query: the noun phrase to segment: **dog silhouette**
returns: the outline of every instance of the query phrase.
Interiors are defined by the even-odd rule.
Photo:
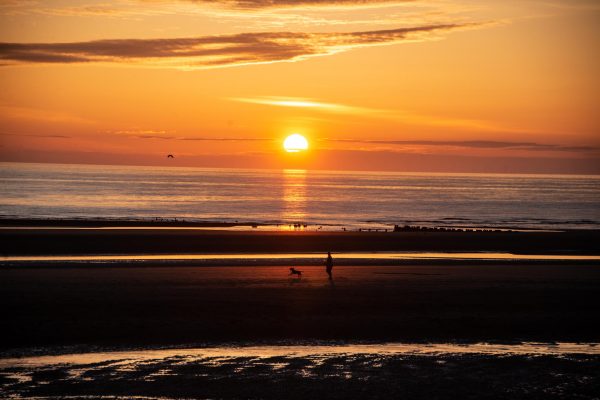
[[[290,270],[290,274],[288,275],[297,275],[299,277],[303,276],[302,275],[302,271],[296,270],[295,268],[291,267]]]

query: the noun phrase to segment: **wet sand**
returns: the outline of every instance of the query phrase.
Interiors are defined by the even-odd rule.
[[[600,231],[588,230],[576,230],[560,232],[473,232],[416,231],[412,232],[384,232],[242,231],[207,230],[199,229],[110,227],[106,228],[66,228],[57,226],[52,228],[0,228],[0,255],[52,255],[121,254],[256,253],[325,252],[409,251],[424,252],[501,252],[523,254],[600,254]]]
[[[286,267],[201,267],[26,269],[12,268],[0,269],[0,302],[3,306],[3,335],[2,348],[6,351],[25,347],[71,345],[122,347],[245,341],[310,340],[370,340],[434,342],[455,341],[568,341],[600,342],[600,335],[595,327],[600,310],[600,265],[527,265],[503,264],[471,266],[466,265],[370,266],[339,266],[334,269],[334,280],[330,283],[322,267],[295,266],[304,272],[301,279],[290,278]]]
[[[597,385],[600,378],[600,357],[596,346],[568,345],[472,346],[353,345],[349,346],[257,346],[81,354],[5,360],[0,359],[0,389],[5,395],[20,398],[36,398],[47,395],[51,398],[120,399],[205,399],[209,398],[230,399],[250,398],[271,399],[302,399],[325,398],[332,399],[365,398],[376,399],[399,398],[424,399],[459,398],[538,399],[597,399]]]

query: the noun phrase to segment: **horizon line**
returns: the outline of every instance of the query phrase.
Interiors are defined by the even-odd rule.
[[[370,170],[366,169],[335,169],[284,167],[280,168],[264,167],[246,167],[188,166],[174,165],[140,164],[124,163],[120,164],[110,163],[82,162],[65,162],[43,161],[12,161],[0,160],[0,164],[43,164],[66,165],[99,166],[128,167],[178,168],[183,169],[244,170],[275,171],[304,171],[308,172],[361,173],[409,174],[428,175],[491,175],[542,176],[592,177],[596,177],[600,178],[600,173],[552,172],[499,172],[465,171],[461,172],[453,171],[445,171],[441,170],[437,171],[409,170],[375,169]]]

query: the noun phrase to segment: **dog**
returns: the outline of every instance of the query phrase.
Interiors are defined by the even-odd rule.
[[[302,271],[296,270],[295,268],[291,267],[290,270],[290,274],[288,275],[296,275],[300,278],[302,275]]]

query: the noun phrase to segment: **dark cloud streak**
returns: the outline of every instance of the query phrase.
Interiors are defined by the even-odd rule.
[[[218,138],[211,138],[205,137],[197,138],[189,137],[185,137],[183,138],[178,138],[178,140],[197,141],[233,141],[231,142],[240,141],[272,141],[275,139],[263,138],[222,138],[224,137]]]
[[[416,0],[185,0],[183,1],[200,4],[208,4],[221,5],[232,8],[245,9],[260,9],[267,8],[290,7],[315,6],[357,6],[372,5],[390,3],[408,3],[418,1]]]
[[[49,135],[43,134],[34,134],[14,133],[0,133],[0,136],[7,136],[28,137],[49,138],[69,139],[73,137],[70,136],[63,135],[59,135],[47,134]]]
[[[228,142],[233,142],[272,141],[276,139],[262,138],[235,138],[219,137],[215,138],[205,137],[184,137],[172,136],[150,135],[143,135],[133,134],[129,136],[141,139],[154,139],[169,140],[192,141],[205,141]]]
[[[323,139],[324,141],[350,143],[377,144],[399,145],[412,146],[446,146],[485,149],[506,149],[517,150],[540,151],[599,151],[600,148],[591,146],[568,146],[552,144],[547,144],[531,142],[486,141],[485,140],[473,141],[439,141],[417,140],[376,140],[342,139]]]
[[[415,27],[383,30],[335,33],[265,32],[189,38],[155,39],[132,39],[102,40],[66,43],[0,43],[0,59],[4,63],[73,63],[94,62],[117,63],[138,63],[169,67],[190,68],[188,69],[298,60],[314,56],[326,55],[349,50],[353,48],[397,43],[405,40],[422,39],[441,32],[472,27],[474,24],[439,24]]]

